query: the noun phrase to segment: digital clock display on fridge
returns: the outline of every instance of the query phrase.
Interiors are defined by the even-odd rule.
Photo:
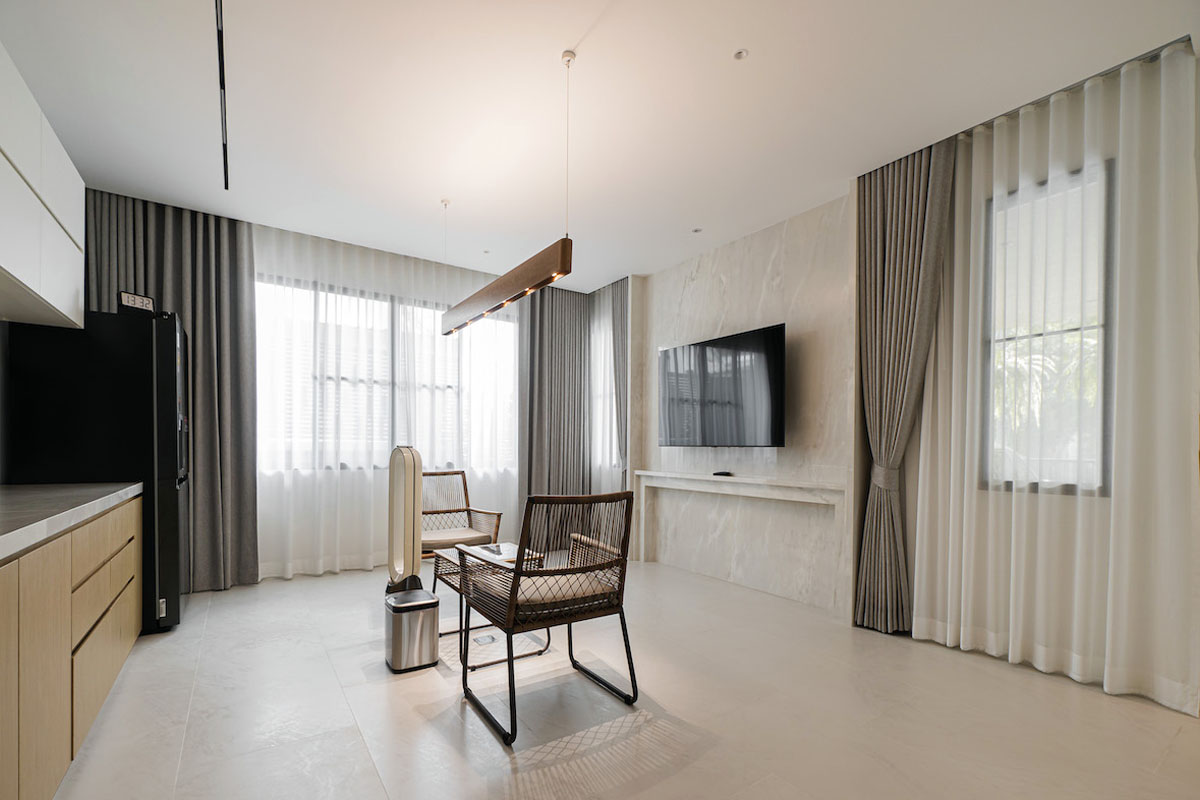
[[[155,313],[155,303],[153,298],[123,291],[119,292],[119,311],[142,313],[152,315]]]

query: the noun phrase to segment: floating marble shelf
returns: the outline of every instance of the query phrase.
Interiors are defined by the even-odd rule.
[[[841,485],[754,476],[719,476],[715,475],[638,470],[634,472],[638,509],[638,551],[640,560],[645,560],[646,548],[646,511],[649,489],[663,489],[698,492],[830,506],[840,515],[845,495],[845,487]]]

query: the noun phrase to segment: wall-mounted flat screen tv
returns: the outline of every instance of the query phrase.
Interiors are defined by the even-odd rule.
[[[693,344],[661,350],[659,356],[659,444],[663,446],[780,447],[784,445],[785,325],[772,326]]]

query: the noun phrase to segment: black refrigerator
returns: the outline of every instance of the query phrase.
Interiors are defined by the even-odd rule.
[[[187,338],[176,315],[169,313],[137,315],[88,312],[82,330],[10,323],[0,336],[4,395],[0,439],[0,480],[7,484],[139,481],[143,483],[143,634],[167,630],[179,623],[187,563],[190,518]]]

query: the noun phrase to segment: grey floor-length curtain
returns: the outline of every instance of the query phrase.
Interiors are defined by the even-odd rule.
[[[118,292],[123,290],[153,297],[161,310],[177,312],[188,336],[191,373],[191,479],[192,515],[190,547],[185,548],[185,591],[202,591],[258,582],[258,563],[256,504],[255,299],[250,226],[225,218],[89,189],[86,198],[86,256],[88,309],[115,312]]]
[[[628,429],[629,407],[628,389],[629,353],[628,331],[629,323],[629,300],[630,282],[628,277],[608,286],[612,293],[610,298],[612,318],[612,338],[616,416],[617,440],[620,457],[624,469],[623,486],[627,489],[629,485],[628,470]]]
[[[858,178],[858,317],[864,417],[873,460],[861,538],[855,619],[858,625],[886,632],[911,630],[912,608],[906,560],[906,544],[900,482],[903,455],[920,403],[927,358],[936,316],[941,270],[949,233],[954,161],[953,140],[945,140]]]
[[[589,295],[549,287],[526,298],[520,303],[519,451],[519,488],[522,508],[526,497],[538,494],[586,494],[590,492],[589,429]]]
[[[624,278],[594,291],[587,296],[590,321],[590,343],[589,358],[593,367],[589,374],[590,420],[593,475],[592,488],[594,492],[621,490],[628,488],[628,371],[629,367],[628,332],[629,279]],[[616,479],[616,484],[606,475],[598,480],[597,474],[611,473]],[[608,370],[604,377],[598,371]]]

